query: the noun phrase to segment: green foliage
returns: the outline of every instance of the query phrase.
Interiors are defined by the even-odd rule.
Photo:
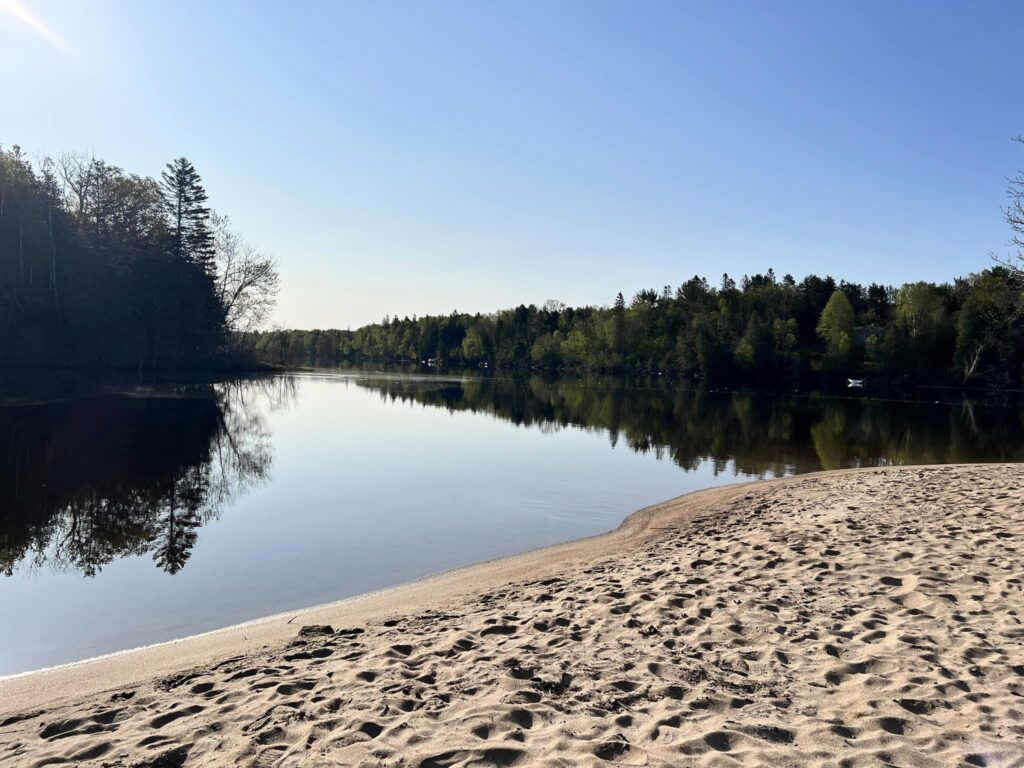
[[[541,307],[525,305],[487,315],[458,314],[386,320],[354,330],[279,331],[251,336],[259,358],[276,364],[329,365],[359,361],[417,363],[439,358],[447,364],[552,370],[657,372],[715,383],[768,384],[842,372],[914,382],[960,382],[965,351],[973,338],[992,336],[974,377],[1005,386],[1021,380],[1021,317],[1008,315],[1004,307],[1021,296],[1010,270],[997,267],[959,282],[956,288],[916,283],[897,290],[876,284],[867,287],[810,275],[798,284],[790,275],[778,280],[773,272],[743,278],[739,285],[726,275],[718,289],[696,276],[675,289],[641,291],[628,303],[620,293],[609,307],[567,307],[552,301]],[[979,325],[983,304],[995,300],[1008,322],[988,332]]]
[[[990,271],[970,276],[957,284],[957,291],[962,295],[956,319],[956,362],[965,382],[982,378],[990,384],[1005,384],[1005,375],[1011,371],[1018,371],[1024,368],[1024,329],[1020,320],[1024,311],[1024,293],[1020,289],[1020,280],[1014,272],[1003,267],[998,267]]]
[[[738,367],[745,372],[773,371],[775,364],[775,344],[771,329],[758,316],[754,315],[750,318],[744,333],[740,338],[735,348],[735,357]]]
[[[531,349],[531,361],[539,368],[551,370],[558,368],[562,358],[562,345],[561,332],[557,331],[541,336],[535,341]]]
[[[475,325],[469,327],[466,331],[461,346],[461,354],[463,359],[468,362],[478,362],[486,359],[488,355],[488,347],[483,333],[481,327]],[[405,346],[406,354],[413,351],[411,347]]]
[[[916,380],[926,381],[938,379],[955,370],[954,360],[955,336],[954,316],[959,308],[955,304],[955,297],[950,287],[919,282],[908,284],[896,291],[892,322],[885,334],[883,361],[886,368],[897,374]]]
[[[846,370],[853,362],[855,351],[855,319],[853,305],[843,290],[835,290],[823,310],[817,326],[817,334],[825,345],[825,353],[823,361],[826,367],[833,370]]]

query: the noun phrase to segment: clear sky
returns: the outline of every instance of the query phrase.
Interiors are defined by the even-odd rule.
[[[19,144],[31,154],[88,151],[132,171],[156,176],[167,159],[184,154],[196,164],[217,210],[228,213],[247,237],[278,257],[284,282],[276,323],[288,327],[353,327],[393,314],[483,311],[554,298],[573,304],[610,304],[616,292],[679,283],[696,273],[717,281],[722,272],[828,273],[858,281],[946,280],[987,266],[989,251],[1005,251],[1008,232],[1001,218],[1007,175],[1024,166],[1024,149],[1009,140],[1024,131],[1020,49],[1024,7],[1020,2],[574,2],[267,2],[216,0],[0,0],[0,144]]]

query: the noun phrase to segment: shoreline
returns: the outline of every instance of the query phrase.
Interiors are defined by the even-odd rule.
[[[0,716],[16,709],[12,702],[19,702],[22,708],[46,705],[60,699],[37,699],[16,682],[30,678],[42,679],[47,692],[54,677],[65,676],[74,679],[76,693],[82,693],[81,682],[100,684],[100,679],[108,675],[120,686],[176,670],[179,661],[165,661],[166,651],[181,646],[192,656],[180,663],[183,667],[207,661],[214,655],[248,650],[289,637],[304,623],[313,623],[329,619],[357,621],[365,615],[387,614],[395,597],[403,606],[412,599],[424,599],[420,592],[432,587],[445,588],[450,580],[459,584],[471,575],[489,583],[496,575],[499,581],[527,561],[541,560],[544,567],[556,565],[554,558],[594,554],[595,545],[629,533],[639,535],[648,530],[656,515],[669,513],[680,523],[693,511],[682,507],[708,505],[731,497],[746,488],[785,484],[813,478],[823,479],[853,473],[869,473],[944,467],[1003,466],[999,464],[908,465],[830,470],[778,478],[747,481],[689,492],[632,512],[614,529],[592,536],[575,539],[503,557],[471,563],[429,575],[413,581],[338,600],[260,617],[221,628],[44,668],[0,676]],[[105,669],[92,672],[81,668],[101,665]],[[86,692],[103,690],[90,684]],[[379,601],[383,605],[362,605]]]
[[[208,631],[44,668],[0,676],[0,717],[14,711],[59,703],[65,696],[53,693],[55,687],[74,689],[75,695],[90,694],[118,686],[134,684],[149,678],[206,662],[223,654],[232,655],[291,637],[303,624],[354,621],[389,615],[418,601],[427,604],[436,599],[425,592],[447,588],[472,589],[466,582],[481,585],[516,578],[513,574],[528,564],[546,568],[558,566],[557,559],[587,556],[597,543],[628,534],[639,535],[645,532],[656,514],[668,512],[690,512],[676,508],[692,500],[713,504],[714,499],[695,499],[706,495],[731,496],[747,486],[790,481],[800,478],[864,470],[843,469],[788,477],[749,481],[694,491],[636,510],[625,517],[616,528],[593,536],[570,540],[512,555],[471,563],[429,575],[416,580],[335,601],[269,615]],[[187,661],[169,657],[171,650],[179,650],[182,645],[188,655]],[[891,467],[879,467],[870,471],[886,471]]]
[[[680,754],[709,759],[725,751],[757,762],[786,761],[793,743],[815,760],[853,746],[892,762],[941,765],[973,755],[1024,760],[1024,683],[1020,537],[1024,539],[1024,493],[1018,487],[1019,463],[843,469],[700,490],[636,511],[610,532],[440,573],[416,582],[150,646],[0,679],[0,753],[86,763],[141,766],[167,746],[186,764],[279,764],[279,759],[339,757],[344,765],[520,765],[554,749],[572,763],[646,756],[650,765],[670,765]],[[466,760],[429,762],[454,750]],[[946,758],[921,761],[940,746]]]

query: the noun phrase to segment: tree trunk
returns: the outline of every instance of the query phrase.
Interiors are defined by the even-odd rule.
[[[50,240],[51,259],[50,280],[51,288],[53,293],[55,309],[59,315],[60,305],[57,277],[57,253],[53,225],[52,201],[50,201],[48,212],[48,225]]]
[[[985,348],[985,343],[979,343],[970,360],[970,364],[966,368],[964,378],[962,383],[966,384],[973,374],[983,352]]]
[[[19,217],[19,253],[20,271],[22,287],[24,287],[25,275],[23,245],[23,227],[20,214]]]

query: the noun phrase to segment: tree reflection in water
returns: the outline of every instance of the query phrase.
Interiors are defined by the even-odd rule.
[[[267,415],[296,401],[296,378],[272,377],[118,392],[31,404],[0,406],[0,570],[10,576],[17,570],[46,569],[92,575],[119,557],[148,555],[161,570],[174,575],[186,566],[202,528],[245,492],[268,481],[273,455]],[[572,426],[604,434],[611,444],[666,458],[688,471],[710,463],[714,471],[749,477],[779,476],[833,468],[895,464],[1019,460],[1024,457],[1024,417],[1019,400],[988,405],[847,398],[818,395],[729,392],[666,386],[657,381],[531,377],[522,379],[355,374],[346,378],[386,400],[478,413],[549,433]]]
[[[569,426],[606,432],[613,447],[622,441],[633,451],[666,456],[683,469],[692,470],[709,460],[716,470],[761,478],[848,467],[906,464],[1019,460],[1024,456],[1024,416],[1019,399],[1011,398],[989,405],[936,403],[933,392],[920,401],[878,398],[856,398],[821,395],[714,391],[690,387],[667,387],[656,381],[628,381],[598,377],[588,380],[535,377],[524,380],[475,378],[459,380],[400,379],[368,376],[357,379],[360,385],[380,392],[382,397],[444,408],[486,413],[513,423],[552,431]]]
[[[0,434],[6,436],[0,448],[0,569],[9,576],[18,568],[76,572],[90,577],[119,557],[149,554],[159,568],[174,575],[185,566],[197,541],[199,528],[215,518],[232,499],[267,480],[273,458],[271,436],[266,425],[266,412],[286,406],[294,400],[294,381],[286,376],[225,382],[183,385],[143,392],[132,391],[35,404],[0,407]]]

